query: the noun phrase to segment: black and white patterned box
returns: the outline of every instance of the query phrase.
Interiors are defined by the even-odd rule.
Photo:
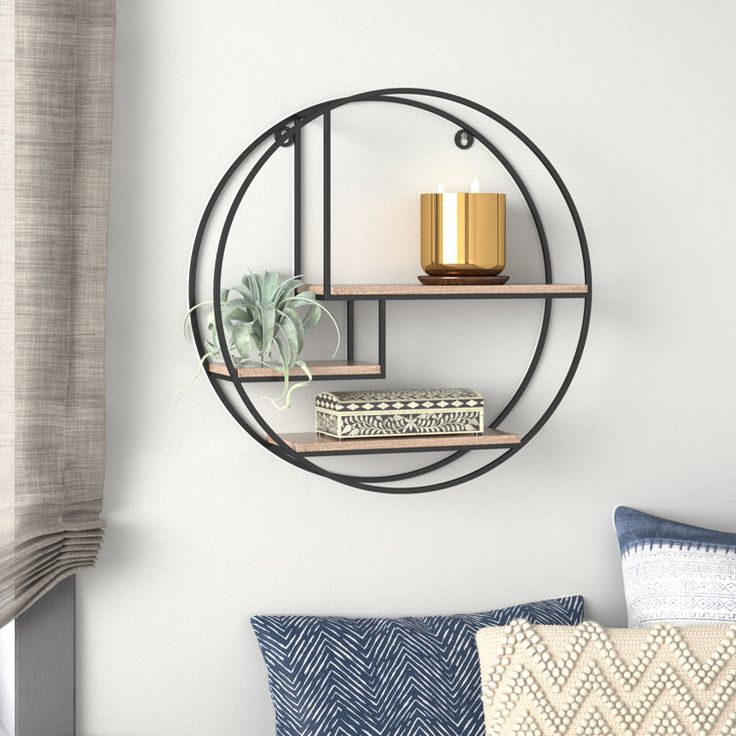
[[[484,399],[477,391],[460,388],[446,389],[418,389],[375,391],[340,391],[320,393],[315,399],[316,431],[336,438],[361,437],[466,434],[484,432]]]

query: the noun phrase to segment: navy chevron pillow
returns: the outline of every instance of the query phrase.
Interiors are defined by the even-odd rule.
[[[390,619],[358,619],[297,616],[257,616],[250,619],[269,672],[269,685],[276,710],[276,736],[484,736],[479,664],[474,634],[483,627],[503,625],[521,617],[534,624],[578,625],[583,619],[583,597],[574,596],[521,605],[479,614]]]

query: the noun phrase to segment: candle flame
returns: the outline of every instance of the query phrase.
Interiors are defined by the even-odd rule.
[[[437,186],[437,188],[436,192],[440,194],[444,193],[444,188],[443,183],[440,182]]]
[[[475,177],[472,182],[471,184],[470,191],[472,193],[479,193],[480,187],[479,181],[477,177]]]

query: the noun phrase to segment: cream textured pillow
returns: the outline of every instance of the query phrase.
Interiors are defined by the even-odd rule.
[[[522,619],[503,627],[481,629],[476,636],[480,660],[486,736],[734,736],[736,732],[736,625],[681,628],[661,624],[649,629],[605,629],[590,621],[576,627],[531,625]]]

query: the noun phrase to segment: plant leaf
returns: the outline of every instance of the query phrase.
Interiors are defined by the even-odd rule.
[[[301,291],[287,298],[285,301],[296,299],[302,302],[316,302],[316,296],[314,292],[307,290],[304,291]]]
[[[266,271],[262,278],[262,286],[260,298],[260,302],[265,305],[266,304],[274,303],[279,285],[279,275],[278,273]]]
[[[220,347],[219,340],[214,322],[208,325],[210,336],[209,344],[211,344],[213,349],[220,351]]]
[[[258,311],[258,318],[254,322],[252,334],[252,338],[255,342],[259,352],[264,353],[262,326],[259,319],[260,315]]]
[[[286,279],[279,285],[273,300],[279,305],[286,298],[297,288],[302,285],[301,276],[295,276]]]
[[[247,287],[252,295],[254,304],[256,304],[261,301],[261,288],[259,278],[249,271],[249,273],[243,276],[242,280],[243,284]]]
[[[310,371],[306,362],[302,359],[298,359],[295,364],[302,369],[307,377],[307,381],[303,383],[308,383],[312,381],[313,377]]]
[[[223,303],[221,309],[223,320],[227,320],[236,319],[242,321],[250,321],[248,315],[248,306],[244,300],[240,298]]]
[[[236,285],[231,287],[230,286],[230,291],[234,291],[240,295],[248,306],[254,306],[257,302],[251,290],[247,286],[243,285]],[[242,278],[245,280],[245,277]]]
[[[303,323],[304,329],[307,330],[312,328],[318,324],[320,320],[322,311],[316,302],[310,306],[304,318]]]
[[[210,300],[208,301],[201,302],[192,307],[187,311],[183,321],[183,328],[185,339],[188,339],[188,334],[187,327],[190,323],[190,319],[193,312],[194,312],[201,307],[207,305],[214,303]]]
[[[265,354],[269,352],[273,343],[276,320],[276,309],[274,304],[259,304],[258,308],[261,324],[261,351]]]
[[[296,339],[293,349],[295,358],[301,353],[304,343],[304,330],[301,317],[293,308],[286,307],[282,310],[277,310],[279,316],[279,324],[289,331],[289,335],[293,329]],[[289,327],[285,327],[288,323]]]
[[[289,373],[289,359],[286,353],[285,347],[282,343],[282,339],[278,337],[275,341],[276,347],[280,362],[280,370],[282,370],[284,374],[283,385],[283,389],[279,398],[282,398],[286,396],[288,392],[290,378]],[[278,407],[277,401],[273,401],[274,405]]]
[[[253,326],[254,322],[233,322],[231,328],[234,345],[242,358],[247,360],[250,356],[251,346],[251,338],[253,330]]]
[[[300,292],[292,296],[285,298],[281,306],[283,308],[288,305],[295,309],[304,306],[304,307],[317,305],[318,303],[313,292],[306,291],[304,292]],[[306,323],[307,316],[303,320],[305,330],[312,326],[317,322],[314,322],[308,326]],[[315,321],[319,321],[318,317]]]
[[[290,408],[291,404],[291,397],[295,391],[307,385],[314,379],[306,363],[299,358],[296,363],[304,372],[307,377],[304,381],[293,382],[290,386],[288,379],[288,372],[285,376],[284,389],[277,400],[267,396],[261,397],[268,400],[280,411]],[[279,400],[283,400],[283,404],[279,405]]]
[[[305,300],[302,293],[297,294],[297,295],[286,300],[285,301],[298,303],[299,302],[307,303],[327,315],[335,328],[337,336],[336,346],[331,357],[334,357],[339,349],[341,341],[341,335],[339,327],[336,321],[328,309],[321,303],[313,299],[314,295],[310,292],[304,292],[304,294],[311,294],[312,298],[307,297]],[[306,330],[307,327],[307,317],[303,322]],[[315,325],[319,318],[312,318],[317,320],[314,323]]]
[[[300,388],[307,386],[312,380],[312,375],[306,363],[302,360],[297,360],[296,363],[304,372],[307,377],[305,381],[294,382],[286,393],[283,407],[276,407],[282,409],[290,409],[291,401],[291,397],[294,392]]]
[[[278,322],[277,327],[278,332],[276,336],[277,342],[281,337],[285,342],[285,344],[288,349],[287,355],[289,367],[293,366],[295,361],[298,357],[298,343],[295,329],[290,321],[285,322],[279,323]]]

